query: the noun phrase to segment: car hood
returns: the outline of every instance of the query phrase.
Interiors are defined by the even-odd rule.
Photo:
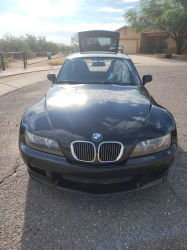
[[[92,135],[99,132],[102,136],[102,141],[118,141],[123,143],[126,148],[132,147],[135,142],[142,127],[146,119],[150,109],[150,97],[148,91],[142,86],[134,86],[130,87],[108,84],[81,84],[73,85],[70,84],[66,85],[54,85],[48,92],[46,96],[46,106],[52,126],[58,138],[64,147],[69,147],[70,143],[76,140],[92,141]]]

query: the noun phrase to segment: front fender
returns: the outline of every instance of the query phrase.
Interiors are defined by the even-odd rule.
[[[138,142],[151,139],[153,138],[157,138],[165,135],[171,132],[172,134],[172,145],[173,143],[177,144],[177,132],[175,120],[170,112],[158,104],[152,98],[151,103],[151,108],[148,116],[140,133],[138,140]]]
[[[45,105],[45,98],[43,98],[39,103],[33,106],[26,111],[22,118],[20,129],[20,141],[24,141],[24,131],[26,130],[33,134],[51,139],[56,140],[56,137],[46,110]]]

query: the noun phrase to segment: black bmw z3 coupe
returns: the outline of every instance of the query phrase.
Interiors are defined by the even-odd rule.
[[[177,154],[177,133],[176,126],[173,116],[163,107],[156,103],[144,85],[152,80],[152,75],[144,75],[142,81],[140,78],[133,63],[127,55],[118,53],[119,37],[119,32],[101,31],[95,31],[79,32],[79,43],[80,53],[69,55],[61,68],[57,77],[53,74],[48,74],[48,78],[53,84],[43,99],[25,112],[21,121],[19,140],[19,146],[21,154],[28,167],[28,174],[35,180],[62,190],[95,195],[108,195],[134,191],[153,186],[160,183],[167,178],[169,170]],[[111,53],[110,46],[116,44],[116,50]]]

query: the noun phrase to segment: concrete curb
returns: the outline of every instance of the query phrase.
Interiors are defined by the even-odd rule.
[[[0,85],[0,96],[1,96],[8,93],[21,88],[34,84],[47,80],[47,78],[46,73],[43,73],[43,74],[35,76],[25,78],[11,81],[10,82],[2,83]]]
[[[24,70],[24,69],[17,70],[1,71],[0,74],[0,78],[7,77],[15,75],[25,74],[35,72],[43,71],[54,70],[59,69],[62,67],[60,66],[52,66],[48,67],[44,67],[32,68]]]
[[[21,70],[5,71],[1,72],[0,75],[0,79],[6,77],[8,77],[23,74],[27,74],[35,72],[41,72],[41,75],[31,76],[29,76],[25,78],[11,81],[3,83],[0,83],[0,96],[1,96],[8,93],[20,88],[24,87],[41,82],[47,80],[47,76],[45,72],[46,71],[53,70],[57,70],[61,68],[61,64],[60,66],[46,67],[42,67],[32,68],[25,70],[19,69]]]

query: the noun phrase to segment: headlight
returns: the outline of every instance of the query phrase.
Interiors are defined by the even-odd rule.
[[[144,155],[151,154],[165,150],[170,147],[171,143],[171,135],[170,133],[166,135],[165,136],[149,140],[140,142],[137,144],[134,150],[130,156],[131,157],[135,157]]]
[[[31,132],[25,131],[25,140],[26,144],[32,148],[49,153],[58,155],[63,156],[64,156],[58,145],[58,143],[56,141],[46,138],[35,135],[30,133]]]

